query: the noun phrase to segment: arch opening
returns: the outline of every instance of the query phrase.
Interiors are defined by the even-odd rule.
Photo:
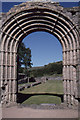
[[[61,104],[59,103],[63,102],[63,87],[62,80],[63,82],[62,75],[62,48],[60,43],[57,38],[50,34],[51,33],[38,31],[30,34],[26,37],[23,40],[20,44],[24,44],[27,49],[28,47],[31,51],[33,67],[31,68],[27,68],[27,72],[26,74],[24,70],[25,68],[24,66],[20,67],[23,68],[19,70],[19,68],[17,69],[21,72],[18,72],[19,79],[18,80],[18,103],[27,104],[33,104],[33,103],[38,104],[43,103],[47,102],[48,104],[52,103],[53,104]],[[38,102],[36,103],[36,99],[39,99],[39,103]],[[54,67],[57,65],[57,69],[55,68]],[[49,66],[50,68],[50,70],[49,71],[48,68]],[[59,76],[60,80],[57,80]],[[33,87],[31,86],[35,86],[38,88]],[[46,92],[48,89],[50,90],[47,92]],[[52,90],[52,86],[54,89]],[[40,98],[44,98],[43,99],[43,102],[42,99]],[[53,67],[52,69],[51,66]],[[36,84],[37,81],[37,86]],[[40,94],[37,93],[39,92]],[[46,99],[44,99],[45,98],[46,96]],[[53,98],[53,103],[52,101]],[[48,72],[46,71],[48,70]],[[38,75],[37,73],[38,71]],[[43,79],[44,77],[44,81]],[[20,47],[19,48],[20,50]],[[55,66],[54,65],[55,63]],[[42,84],[43,83],[45,84]],[[47,89],[44,89],[45,88]],[[36,92],[33,92],[34,91]],[[44,93],[46,94],[43,94]],[[22,96],[24,97],[21,97]]]

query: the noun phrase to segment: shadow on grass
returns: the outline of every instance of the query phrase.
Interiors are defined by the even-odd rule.
[[[47,93],[43,93],[39,94],[41,93],[37,94],[28,94],[18,93],[18,94],[17,98],[18,96],[17,103],[22,103],[26,100],[32,96],[39,95],[50,95],[54,96],[59,97],[61,98],[61,102],[63,102],[63,94],[53,94]]]

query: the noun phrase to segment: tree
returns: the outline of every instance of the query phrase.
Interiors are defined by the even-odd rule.
[[[19,59],[18,62],[19,60],[18,65],[19,72],[23,73],[21,72],[25,73],[28,77],[29,75],[28,68],[31,68],[32,63],[31,62],[31,52],[30,48],[26,48],[24,44],[25,43],[21,43],[19,47],[18,54]]]

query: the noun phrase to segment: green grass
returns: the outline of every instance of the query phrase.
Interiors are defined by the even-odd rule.
[[[60,81],[58,80],[50,80],[46,82],[47,83],[40,84],[36,86],[34,86],[30,88],[27,89],[27,88],[20,92],[20,93],[29,94],[35,94],[39,93],[37,94],[41,93],[39,94],[44,93],[57,94],[63,94],[63,85],[61,79]]]
[[[40,84],[36,86],[30,87],[32,88],[27,88],[22,91],[19,92],[25,94],[31,94],[35,96],[32,96],[23,102],[22,104],[37,104],[46,103],[53,104],[51,103],[56,104],[60,104],[61,102],[61,98],[53,95],[54,94],[62,95],[63,93],[63,84],[61,80],[60,81],[58,80],[50,80],[45,83]],[[44,95],[47,94],[49,95]]]
[[[35,95],[37,96],[33,96],[28,99],[22,103],[25,104],[30,104],[28,105],[33,104],[40,104],[44,103],[55,104],[60,104],[61,103],[61,99],[59,97],[48,95]]]

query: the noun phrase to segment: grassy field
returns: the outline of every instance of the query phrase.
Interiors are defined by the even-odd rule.
[[[58,94],[63,94],[63,85],[61,79],[60,81],[58,80],[50,80],[45,83],[40,84],[36,86],[34,86],[30,88],[27,89],[27,87],[25,90],[21,91],[21,93],[28,94],[32,94],[41,93],[45,93]]]
[[[23,104],[40,104],[44,103],[53,104],[61,104],[61,100],[60,97],[53,96],[49,95],[37,95],[33,96],[23,102]]]
[[[30,88],[27,89],[27,88],[20,92],[20,93],[27,94],[32,94],[32,96],[22,103],[25,104],[36,104],[47,103],[60,104],[61,102],[61,98],[57,96],[55,96],[56,94],[61,95],[63,94],[63,85],[61,79],[60,81],[58,80],[50,80],[45,83],[40,84],[36,86],[34,86]],[[49,95],[46,95],[47,94]]]

